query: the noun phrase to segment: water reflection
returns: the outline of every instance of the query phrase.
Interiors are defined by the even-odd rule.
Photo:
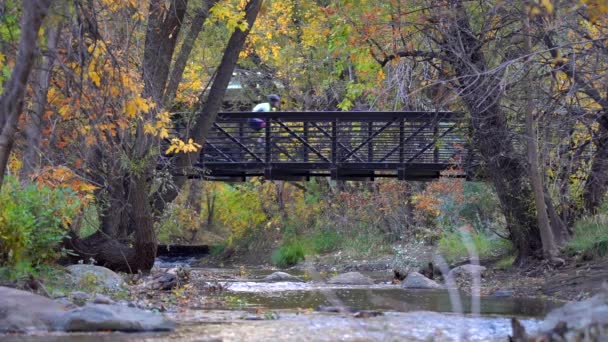
[[[239,303],[246,303],[253,306],[259,306],[271,309],[315,308],[321,305],[341,305],[356,310],[383,310],[404,312],[417,311],[452,312],[452,306],[447,291],[427,290],[406,290],[398,288],[341,288],[335,289],[300,290],[273,292],[230,292],[229,297],[240,299]],[[507,298],[481,297],[481,315],[502,315],[532,317],[544,316],[547,312],[560,305],[556,303],[536,299],[524,298]],[[470,297],[462,295],[465,313],[471,313]]]

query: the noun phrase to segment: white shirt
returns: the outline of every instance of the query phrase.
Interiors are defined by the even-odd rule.
[[[253,112],[268,112],[272,111],[272,107],[271,107],[270,103],[260,103],[253,108]]]

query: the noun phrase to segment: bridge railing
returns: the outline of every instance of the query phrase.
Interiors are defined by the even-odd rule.
[[[388,177],[410,178],[423,177],[437,177],[441,171],[451,166],[458,166],[465,158],[464,139],[459,127],[460,114],[451,112],[253,112],[220,113],[206,140],[198,166],[218,175],[245,177],[259,175],[277,179],[304,176],[331,176],[337,178]],[[252,118],[263,120],[263,127],[251,123]]]

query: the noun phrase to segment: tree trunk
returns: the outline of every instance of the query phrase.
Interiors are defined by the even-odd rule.
[[[147,99],[150,95],[159,108],[163,106],[162,95],[165,90],[172,58],[185,13],[187,8],[188,0],[171,0],[170,9],[164,10],[164,0],[150,0],[149,15],[145,43],[143,66],[143,74],[144,86],[143,97]]]
[[[78,253],[85,252],[93,255],[99,263],[112,269],[130,272],[147,271],[152,267],[156,252],[157,243],[153,227],[153,220],[150,196],[152,174],[156,164],[156,158],[149,153],[151,146],[158,143],[158,139],[145,134],[143,130],[143,122],[138,122],[130,157],[135,165],[145,165],[141,170],[128,170],[124,192],[130,228],[134,229],[134,248],[129,248],[105,236],[101,232],[85,240],[76,239],[71,243]],[[144,90],[143,97],[151,97],[158,106],[147,115],[154,116],[163,104],[163,96],[168,76],[169,66],[187,4],[187,0],[172,0],[169,10],[164,10],[162,0],[151,0],[145,44],[143,67]],[[201,143],[208,128],[215,119],[239,54],[242,49],[248,30],[244,32],[236,30],[230,39],[209,95],[202,107],[199,116],[203,118],[198,120],[192,136],[196,142]],[[248,24],[251,28],[259,10],[262,0],[251,0],[246,7]],[[182,165],[190,165],[189,160],[193,155],[181,154],[177,159],[182,161]],[[188,177],[176,177],[176,188],[180,188]],[[171,201],[178,195],[176,191],[169,196]],[[162,202],[162,210],[166,202]],[[206,127],[202,122],[208,122]]]
[[[96,253],[94,257],[99,263],[112,269],[131,272],[149,271],[153,265],[156,255],[157,242],[154,230],[150,194],[153,170],[156,166],[156,156],[150,153],[151,147],[158,142],[158,138],[150,136],[144,132],[142,121],[138,121],[129,157],[135,165],[143,165],[139,168],[126,170],[125,178],[106,179],[109,185],[106,189],[108,202],[100,215],[103,233],[84,241],[76,240],[74,247],[85,247]],[[161,0],[151,0],[145,42],[143,65],[143,76],[144,86],[142,97],[152,99],[158,105],[146,115],[148,119],[153,118],[161,109],[162,96],[168,76],[169,68],[187,5],[188,0],[171,0],[169,9],[164,8],[165,2]],[[115,239],[125,239],[132,230],[134,234],[133,248],[129,248]],[[117,252],[107,252],[106,244],[114,247]],[[116,172],[108,172],[108,175],[116,175]],[[103,155],[104,151],[99,151],[98,155]]]
[[[47,104],[47,96],[50,84],[51,72],[55,59],[55,55],[54,51],[56,47],[59,34],[62,26],[58,24],[57,28],[50,30],[48,37],[47,48],[48,52],[46,56],[43,56],[35,73],[35,79],[36,83],[33,87],[34,93],[33,102],[33,108],[24,129],[26,143],[23,158],[23,165],[21,173],[24,179],[30,176],[35,170],[39,168],[41,163],[39,150],[40,146],[40,140],[42,127],[42,123]]]
[[[583,196],[583,210],[592,213],[596,213],[605,198],[608,187],[608,174],[606,171],[608,167],[608,97],[603,96],[603,89],[597,89],[592,82],[587,82],[579,73],[575,72],[574,68],[569,62],[556,64],[556,68],[565,73],[573,82],[573,88],[578,88],[602,108],[596,120],[600,127],[594,138],[596,150],[592,158],[592,165],[590,173],[584,187]],[[554,60],[560,58],[559,50],[553,40],[554,32],[550,29],[542,27],[548,31],[543,35],[543,40]],[[540,22],[541,27],[545,24],[544,20]]]
[[[530,189],[526,184],[526,172],[521,160],[515,153],[506,117],[500,106],[502,91],[499,85],[499,77],[489,72],[485,58],[480,48],[482,44],[474,33],[461,0],[450,0],[449,3],[455,13],[449,22],[441,44],[441,50],[447,56],[446,60],[454,67],[460,86],[460,95],[471,115],[475,146],[477,146],[500,201],[512,242],[518,251],[518,261],[522,261],[542,248],[538,226],[533,213],[531,201],[533,197]]]
[[[525,124],[527,136],[527,155],[529,166],[529,174],[534,196],[534,201],[536,209],[536,215],[542,243],[544,257],[550,260],[557,257],[558,252],[547,210],[546,200],[550,200],[550,198],[545,198],[545,192],[538,154],[538,137],[535,129],[533,100],[535,92],[530,83],[526,83],[523,88],[526,92],[528,98],[524,107],[525,113]],[[529,31],[530,33],[529,17],[524,17],[525,51],[526,54],[532,54],[532,48]]]
[[[209,231],[213,228],[214,220],[215,205],[217,196],[215,189],[211,191],[207,189],[206,191],[207,209],[207,215],[206,226]]]
[[[215,5],[220,0],[205,0],[193,19],[189,30],[183,42],[178,56],[172,69],[167,87],[165,91],[164,102],[166,106],[169,106],[171,101],[175,98],[178,87],[181,82],[184,71],[195,42],[201,31],[209,13],[209,9]]]
[[[538,160],[538,152],[537,136],[534,127],[534,120],[531,106],[526,106],[526,120],[527,142],[527,150],[529,166],[529,173],[534,195],[534,199],[538,224],[541,238],[544,256],[549,259],[556,257],[558,253],[546,206],[544,188]]]
[[[250,0],[246,6],[246,20],[248,24],[248,28],[244,31],[236,29],[230,37],[219,66],[218,66],[214,80],[208,94],[205,99],[204,94],[199,95],[199,100],[196,123],[186,138],[192,138],[194,142],[204,146],[205,136],[215,121],[218,113],[221,108],[223,99],[246,38],[250,31],[256,19],[263,0]],[[201,151],[190,153],[177,155],[173,170],[178,174],[174,178],[175,190],[160,194],[155,197],[154,206],[157,213],[162,212],[165,206],[176,198],[178,194],[177,190],[185,184],[189,170],[199,157]]]
[[[189,181],[189,191],[186,203],[186,207],[191,210],[195,218],[193,221],[197,223],[196,227],[192,227],[191,235],[189,239],[190,243],[194,243],[201,227],[199,223],[200,223],[201,206],[202,192],[202,186],[203,180],[198,180],[194,179]]]
[[[0,98],[0,189],[2,186],[10,153],[12,149],[19,119],[23,109],[23,102],[26,87],[32,68],[36,51],[37,38],[38,32],[51,4],[52,0],[24,0],[22,6],[23,10],[20,26],[21,33],[15,65],[13,69],[10,77]]]
[[[604,123],[600,125],[597,134],[598,136],[595,143],[596,149],[592,159],[592,165],[590,173],[584,188],[583,196],[584,208],[590,213],[596,213],[604,201],[608,187],[608,122],[605,127]],[[608,121],[608,119],[603,120]]]

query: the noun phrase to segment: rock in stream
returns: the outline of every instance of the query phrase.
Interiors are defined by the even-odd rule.
[[[348,272],[343,274],[338,275],[331,278],[326,282],[329,284],[352,285],[373,285],[374,281],[369,277],[365,276],[358,272]]]
[[[139,309],[117,305],[88,303],[82,307],[74,308],[68,310],[66,306],[53,300],[28,292],[0,286],[0,333],[23,333],[57,331],[124,331],[128,332],[147,331],[165,331],[175,329],[175,324],[162,315]]]

